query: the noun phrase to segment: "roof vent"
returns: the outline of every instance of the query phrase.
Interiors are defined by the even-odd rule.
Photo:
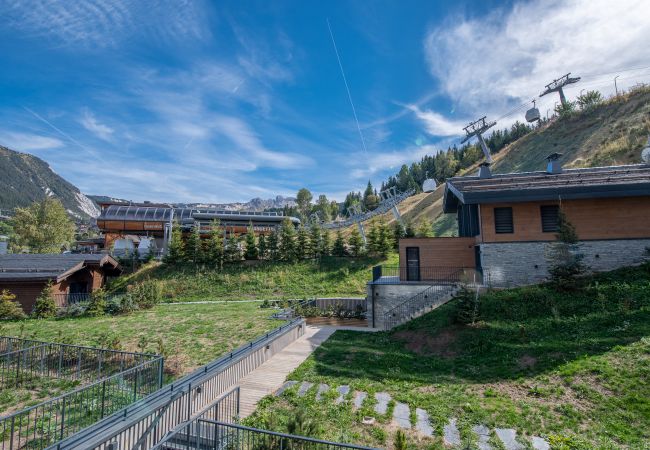
[[[562,173],[562,167],[559,158],[563,155],[560,153],[553,153],[546,157],[548,162],[547,167],[547,174],[558,174]]]
[[[492,177],[492,175],[489,167],[491,163],[487,162],[482,162],[484,163],[481,163],[479,168],[478,177],[482,179],[487,179]]]

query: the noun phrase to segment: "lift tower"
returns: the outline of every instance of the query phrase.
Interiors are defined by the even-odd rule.
[[[488,129],[496,125],[496,121],[486,123],[486,116],[483,117],[475,121],[470,123],[462,129],[466,132],[466,137],[462,140],[461,144],[466,142],[473,137],[476,136],[478,140],[482,150],[486,158],[486,163],[490,165],[493,161],[490,154],[489,150],[482,136]]]
[[[578,77],[570,77],[570,73],[567,74],[559,78],[554,80],[550,83],[545,86],[545,90],[540,94],[540,97],[554,92],[558,92],[560,97],[561,103],[563,107],[567,104],[565,96],[563,91],[563,87],[570,84],[576,83],[582,78]]]

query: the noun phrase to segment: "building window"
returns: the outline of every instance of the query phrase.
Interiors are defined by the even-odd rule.
[[[545,205],[540,207],[542,230],[544,232],[557,232],[559,229],[559,205]]]
[[[500,207],[494,208],[495,230],[496,234],[505,234],[514,232],[513,219],[513,212],[511,207]]]

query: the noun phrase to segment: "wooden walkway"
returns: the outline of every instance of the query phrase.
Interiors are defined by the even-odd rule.
[[[240,380],[240,418],[246,418],[255,411],[257,403],[264,397],[275,392],[283,385],[287,375],[305,361],[314,350],[324,342],[337,330],[347,329],[364,332],[378,331],[370,328],[337,327],[329,326],[317,327],[308,325],[303,336],[296,340],[263,364]]]

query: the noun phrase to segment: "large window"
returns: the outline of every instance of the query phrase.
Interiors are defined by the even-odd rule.
[[[540,207],[542,230],[544,232],[557,232],[559,227],[558,225],[559,217],[559,205],[544,205]]]
[[[505,234],[514,232],[513,219],[513,211],[511,207],[498,207],[494,208],[495,230],[496,234]]]

